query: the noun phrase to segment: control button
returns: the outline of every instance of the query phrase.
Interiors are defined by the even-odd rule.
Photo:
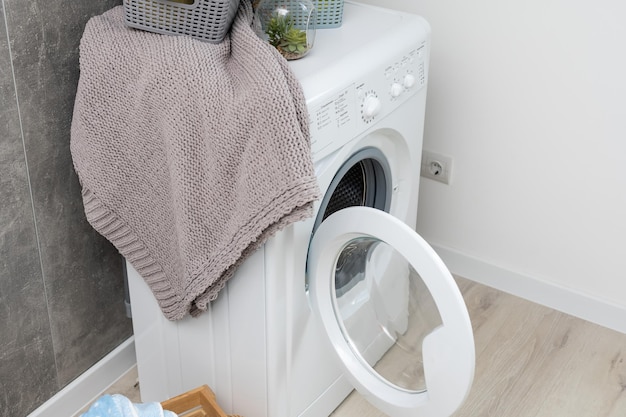
[[[400,83],[394,82],[391,86],[390,93],[393,98],[400,96],[404,89],[404,88]]]
[[[371,119],[375,117],[375,116],[379,114],[382,108],[382,104],[379,98],[375,95],[368,95],[365,99],[362,106],[362,113],[365,119]]]
[[[412,88],[415,85],[416,81],[415,77],[411,74],[406,74],[403,80],[403,85],[408,89]]]

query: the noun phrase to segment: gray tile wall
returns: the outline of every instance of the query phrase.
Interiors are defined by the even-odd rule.
[[[122,0],[77,1],[63,0],[0,0],[0,211],[0,416],[25,416],[48,399],[130,336],[132,332],[131,322],[125,315],[121,258],[113,247],[90,227],[84,217],[79,184],[73,170],[69,147],[69,136],[74,96],[78,79],[78,47],[84,26],[89,18],[119,4]]]

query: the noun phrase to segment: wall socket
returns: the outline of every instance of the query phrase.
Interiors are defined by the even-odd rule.
[[[424,150],[422,153],[421,172],[421,176],[427,178],[447,184],[450,184],[452,165],[452,158],[441,154]]]

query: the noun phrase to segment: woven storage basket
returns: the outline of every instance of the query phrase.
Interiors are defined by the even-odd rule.
[[[204,41],[215,43],[221,42],[229,30],[239,5],[239,0],[181,0],[177,1],[169,0],[124,0],[125,21],[128,26],[152,32],[173,35],[186,35]]]
[[[340,27],[342,23],[344,4],[344,0],[315,0],[314,2],[316,6],[317,12],[316,28],[322,29],[325,28],[333,28]]]

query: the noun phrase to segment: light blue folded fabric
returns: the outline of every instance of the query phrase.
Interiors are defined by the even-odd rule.
[[[161,404],[156,402],[151,403],[137,404],[132,403],[127,397],[117,394],[111,395],[104,395],[94,402],[87,412],[83,413],[80,417],[176,417],[175,413],[162,409]]]

